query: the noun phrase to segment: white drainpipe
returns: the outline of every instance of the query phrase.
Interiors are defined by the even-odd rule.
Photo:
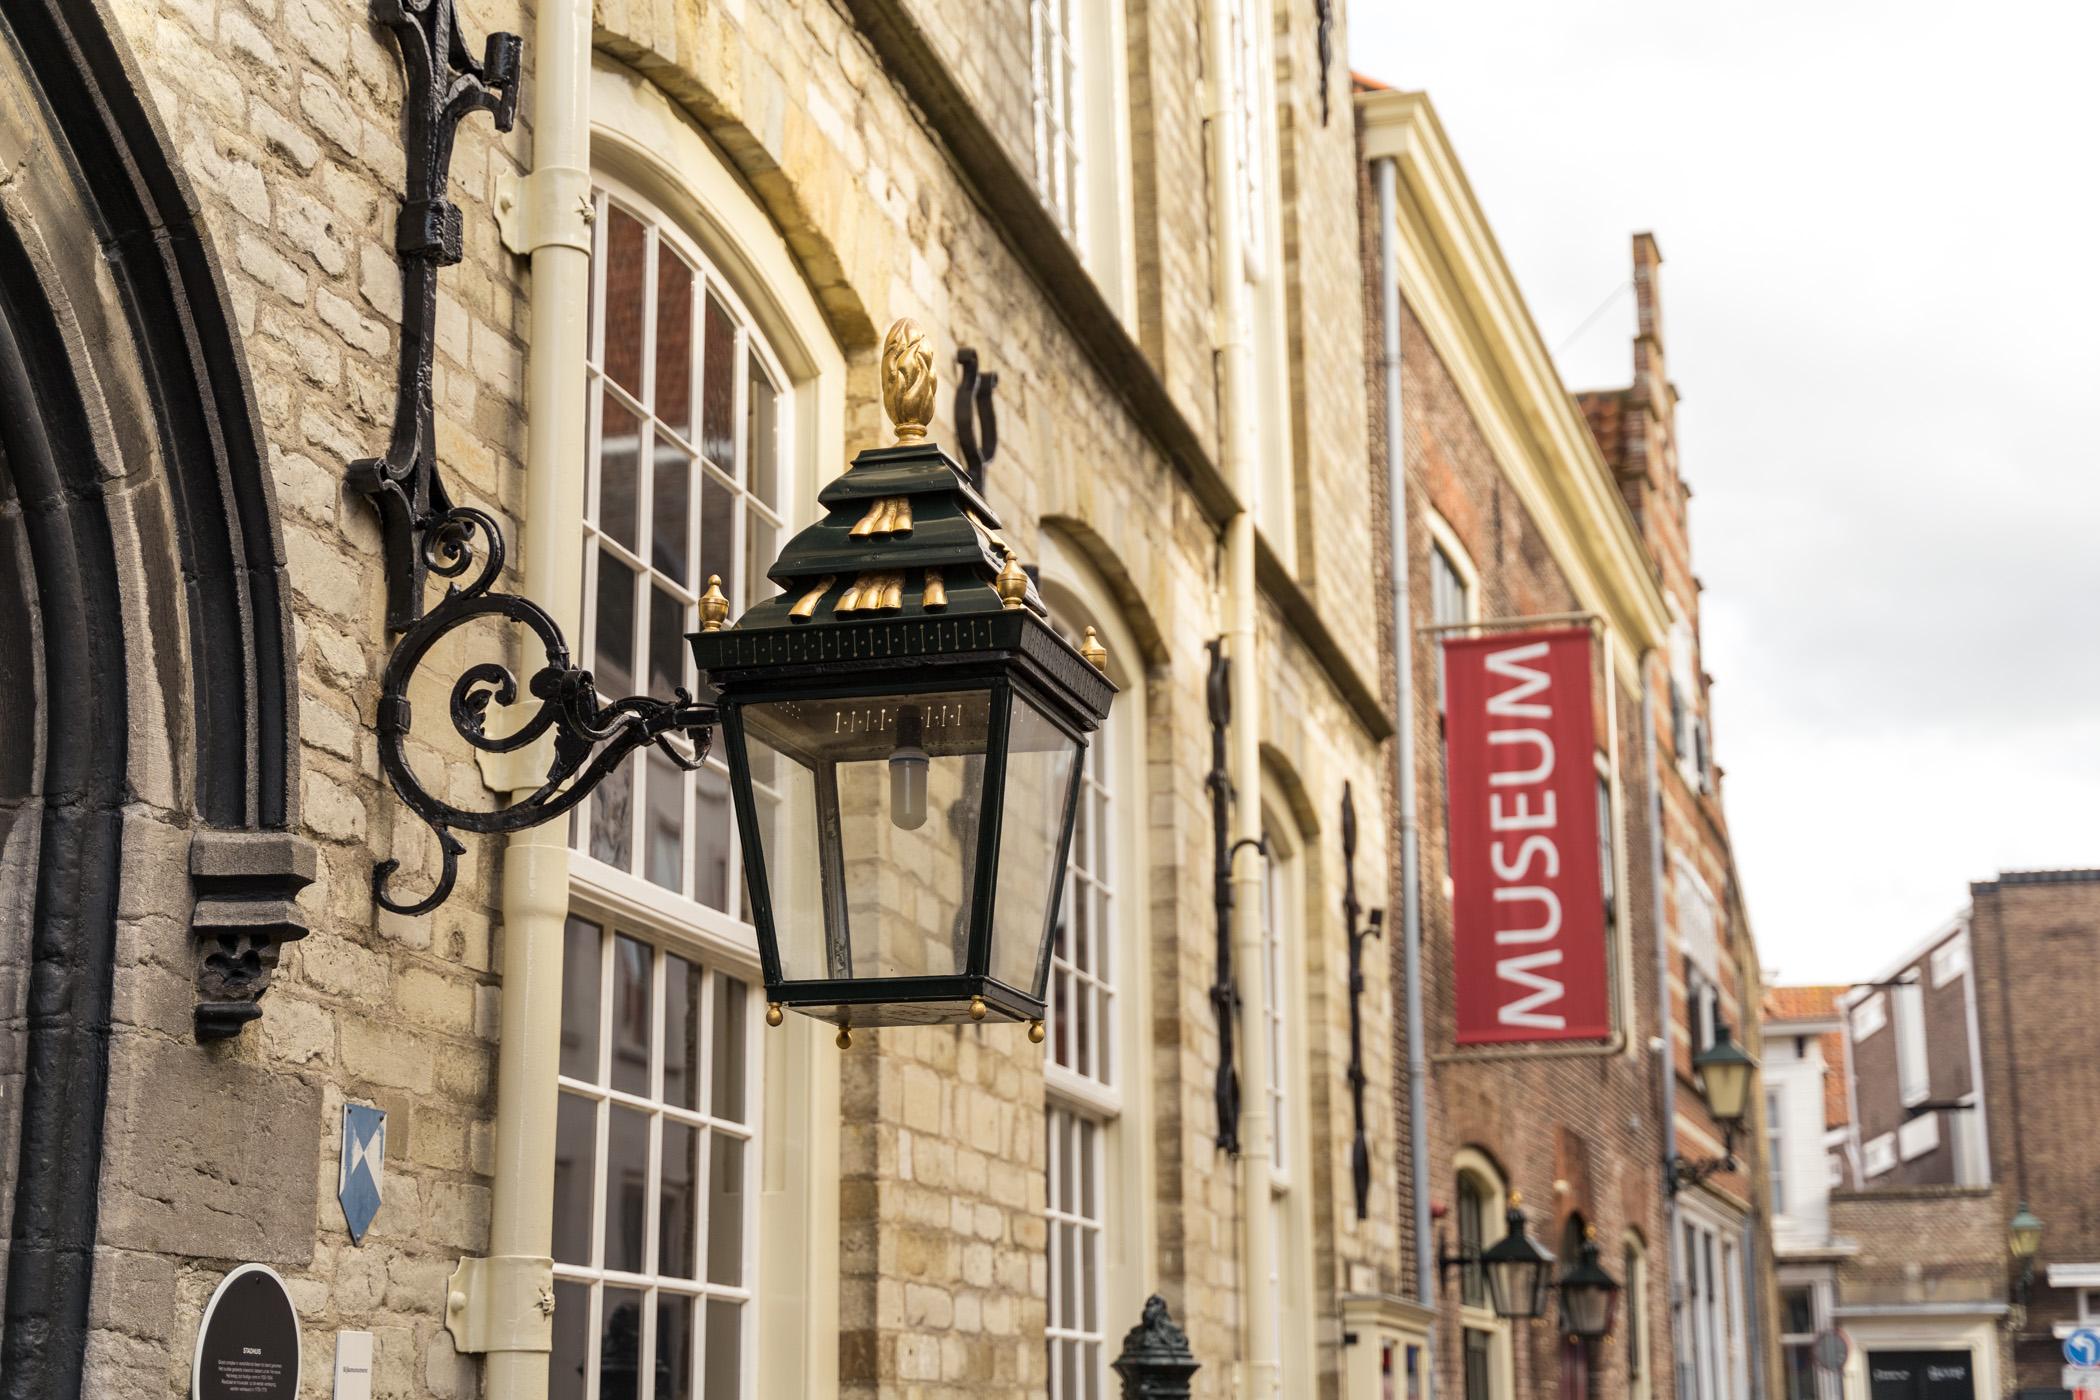
[[[508,247],[531,257],[530,322],[526,385],[526,506],[522,532],[522,593],[548,610],[573,645],[582,617],[582,572],[575,530],[584,504],[586,435],[584,390],[591,237],[589,156],[591,0],[539,0],[534,40],[533,171],[526,179],[498,192],[498,214]],[[483,1393],[490,1400],[544,1400],[548,1392],[552,1299],[551,1251],[564,931],[568,905],[567,822],[556,820],[511,836],[505,851],[501,893],[503,950],[489,1259],[455,1277],[455,1309],[462,1301],[487,1355]],[[486,766],[495,786],[522,797],[545,775],[545,743],[524,750],[516,764]]]
[[[1388,156],[1374,163],[1378,201],[1384,398],[1396,681],[1394,762],[1397,815],[1401,841],[1401,909],[1405,1011],[1405,1041],[1416,1274],[1415,1300],[1433,1312],[1438,1302],[1431,1244],[1431,1191],[1426,1093],[1427,1061],[1423,1021],[1421,896],[1415,765],[1413,665],[1414,630],[1410,586],[1402,397],[1401,301],[1397,277],[1397,161]],[[1435,1393],[1434,1328],[1430,1328],[1430,1354],[1423,1371],[1431,1397]]]
[[[1261,841],[1260,700],[1256,629],[1255,525],[1250,506],[1257,491],[1252,446],[1251,342],[1245,288],[1239,155],[1240,127],[1230,79],[1235,63],[1230,0],[1207,0],[1206,120],[1209,125],[1213,214],[1215,349],[1218,371],[1221,466],[1240,508],[1225,527],[1225,649],[1231,660],[1228,771],[1236,793],[1232,832],[1232,926],[1235,972],[1243,1007],[1238,1036],[1241,1064],[1240,1164],[1242,1209],[1240,1395],[1245,1400],[1271,1400],[1279,1384],[1277,1320],[1268,1296],[1277,1258],[1271,1203],[1272,1136],[1266,1037],[1254,1034],[1262,1025],[1262,855],[1253,843]]]

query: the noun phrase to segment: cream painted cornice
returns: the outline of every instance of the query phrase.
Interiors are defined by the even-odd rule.
[[[1357,94],[1365,160],[1394,159],[1399,177],[1398,252],[1401,292],[1446,366],[1509,482],[1571,584],[1581,608],[1603,615],[1624,645],[1613,650],[1624,685],[1639,691],[1637,656],[1667,639],[1668,614],[1658,575],[1586,420],[1562,382],[1427,95],[1384,90]]]

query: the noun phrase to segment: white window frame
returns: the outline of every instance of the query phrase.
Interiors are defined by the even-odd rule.
[[[1886,997],[1883,991],[1875,990],[1852,1007],[1849,1015],[1852,1039],[1855,1043],[1869,1037],[1883,1029],[1888,1023],[1888,1010]]]
[[[1745,1308],[1746,1284],[1742,1275],[1746,1252],[1740,1248],[1740,1227],[1686,1198],[1680,1212],[1686,1279],[1684,1304],[1679,1324],[1683,1334],[1679,1394],[1683,1400],[1748,1400],[1748,1343]]]
[[[827,319],[778,227],[683,109],[631,69],[599,56],[590,71],[592,180],[644,204],[693,244],[732,296],[730,304],[770,357],[765,366],[781,392],[778,514],[792,525],[813,503],[819,473],[834,474],[846,459],[846,366]],[[756,1346],[745,1350],[746,1366],[760,1368],[771,1387],[812,1400],[834,1400],[839,1391],[835,1340],[839,1333],[839,1059],[829,1030],[810,1018],[792,1017],[781,1028],[763,1032],[754,1066],[762,1086],[752,1107],[756,1145],[745,1184],[758,1203],[765,1267],[746,1281],[756,1294]],[[730,913],[712,909],[571,849],[569,863],[573,908],[678,942],[683,952],[761,984],[753,930]],[[743,405],[738,405],[734,424],[744,431]]]
[[[664,1292],[702,1302],[690,1341],[697,1357],[704,1346],[705,1300],[719,1299],[740,1305],[738,1355],[742,1395],[754,1396],[762,1289],[759,1241],[765,1098],[760,1074],[764,1004],[755,957],[742,965],[668,924],[653,924],[585,899],[572,901],[572,918],[596,926],[600,939],[597,1063],[604,1067],[604,1084],[563,1074],[557,1078],[562,1095],[595,1105],[589,1262],[556,1261],[554,1283],[586,1287],[590,1302],[585,1334],[588,1359],[602,1357],[603,1301],[607,1287],[642,1292],[644,1303],[636,1344],[645,1378],[642,1400],[654,1386],[658,1299]],[[668,1121],[743,1141],[740,1284],[708,1283],[706,1225],[695,1242],[695,1279],[666,1276],[648,1264],[660,1246],[661,1188],[645,1192],[642,1236],[645,1265],[639,1272],[605,1268],[606,1203],[611,1119],[614,1106],[649,1114],[646,1180],[654,1183],[661,1168],[662,1125]],[[702,989],[688,1016],[714,1016],[716,979],[730,976],[743,984],[744,1123],[663,1102],[663,1035],[670,991],[666,960],[675,955],[702,970]],[[651,949],[648,996],[650,1085],[646,1095],[618,1089],[611,1084],[616,1014],[615,955],[622,936]],[[691,1071],[712,1093],[714,1036],[700,1036],[700,1062]],[[700,1179],[693,1182],[695,1221],[708,1220],[707,1162],[704,1154]],[[600,1373],[594,1365],[585,1374],[584,1400],[599,1400]],[[703,1362],[692,1371],[692,1388],[697,1394],[705,1375]]]
[[[1149,1124],[1150,1086],[1144,1070],[1150,1040],[1149,865],[1142,856],[1148,841],[1147,767],[1144,744],[1147,731],[1143,655],[1108,586],[1084,553],[1055,531],[1045,531],[1040,547],[1042,590],[1055,618],[1065,627],[1094,626],[1109,652],[1109,674],[1122,690],[1090,753],[1106,760],[1106,775],[1109,821],[1094,837],[1112,856],[1109,946],[1114,950],[1114,1029],[1110,1038],[1113,1079],[1108,1085],[1059,1066],[1046,1041],[1045,1068],[1046,1123],[1058,1113],[1088,1115],[1099,1127],[1094,1135],[1103,1226],[1099,1258],[1098,1322],[1106,1335],[1095,1395],[1114,1393],[1106,1362],[1112,1359],[1122,1319],[1137,1316],[1150,1285],[1155,1191]],[[1060,917],[1073,917],[1068,904]]]
[[[1970,969],[1968,935],[1963,931],[1933,949],[1930,958],[1931,986],[1941,988]]]
[[[1898,1153],[1902,1161],[1908,1162],[1936,1150],[1940,1146],[1939,1113],[1926,1113],[1905,1122],[1897,1130]]]
[[[1766,1089],[1766,1129],[1768,1174],[1772,1212],[1775,1217],[1787,1215],[1785,1133],[1784,1127],[1787,1096],[1784,1082],[1768,1081]]]
[[[1113,308],[1128,322],[1135,318],[1135,231],[1133,211],[1124,0],[1029,0],[1029,83],[1033,182],[1048,212],[1070,239]],[[1049,82],[1052,63],[1061,63],[1062,86]],[[1061,170],[1052,161],[1062,151],[1071,163]]]
[[[638,451],[636,470],[636,538],[631,547],[601,529],[599,454],[605,400],[610,395],[650,427],[657,367],[655,337],[660,248],[666,244],[695,269],[693,363],[699,363],[709,297],[720,300],[736,323],[731,420],[736,460],[748,471],[748,365],[756,361],[777,391],[777,501],[759,502],[745,482],[733,483],[732,561],[722,586],[735,616],[748,606],[746,582],[763,571],[752,568],[751,511],[764,515],[779,547],[797,514],[805,454],[795,435],[802,417],[795,400],[799,390],[729,272],[721,269],[673,211],[613,173],[594,170],[593,277],[603,266],[614,204],[652,231],[641,295],[646,314],[640,352],[643,383],[638,393],[628,391],[604,371],[605,296],[594,293],[586,376],[587,452],[583,587],[577,655],[593,659],[597,651],[599,572],[607,553],[641,576],[638,587],[654,607],[657,588],[683,603],[687,631],[697,628],[697,600],[706,587],[695,535],[688,536],[687,579],[681,584],[657,573],[651,555],[654,452]],[[665,775],[660,758],[640,757],[627,769],[629,868],[595,856],[592,824],[607,793],[603,787],[575,808],[571,825],[573,851],[597,882],[733,937],[741,929],[742,853],[729,803],[726,758],[716,751],[701,775],[678,775],[683,801],[679,886],[674,890],[648,878],[646,867],[649,816],[648,784]],[[719,819],[726,855],[723,909],[700,899],[694,832]],[[695,458],[687,512],[698,512],[712,468],[702,462],[702,385],[695,377],[688,446]],[[637,693],[648,692],[648,634],[639,608],[632,617],[631,658]],[[710,816],[698,795],[702,781],[719,783],[722,799],[719,817]],[[696,683],[689,650],[680,645],[681,685]]]
[[[1458,1400],[1464,1400],[1463,1368],[1464,1356],[1463,1332],[1472,1331],[1486,1334],[1490,1337],[1488,1382],[1489,1400],[1511,1400],[1514,1395],[1514,1335],[1512,1323],[1499,1317],[1486,1301],[1478,1305],[1467,1303],[1461,1287],[1457,1312],[1460,1329]],[[1499,1242],[1507,1233],[1508,1192],[1505,1181],[1493,1161],[1476,1148],[1467,1147],[1456,1153],[1451,1166],[1455,1201],[1458,1180],[1470,1176],[1482,1190],[1482,1249]]]
[[[1288,1345],[1291,1338],[1309,1335],[1319,1322],[1311,1307],[1313,1230],[1312,1149],[1305,1092],[1305,991],[1302,979],[1306,946],[1305,871],[1298,829],[1282,800],[1264,801],[1263,959],[1260,1034],[1254,1040],[1268,1059],[1272,1139],[1269,1207],[1274,1221],[1270,1314],[1277,1332],[1283,1394],[1310,1394],[1316,1382],[1308,1349]]]
[[[1648,1295],[1647,1254],[1645,1243],[1637,1233],[1629,1231],[1623,1237],[1621,1255],[1623,1264],[1625,1297],[1622,1303],[1621,1314],[1626,1331],[1625,1350],[1628,1363],[1628,1400],[1647,1400],[1653,1390],[1653,1359],[1650,1338],[1651,1320]]]
[[[1898,1161],[1895,1136],[1894,1132],[1884,1132],[1862,1143],[1862,1160],[1864,1176],[1869,1179],[1886,1174],[1895,1169]]]
[[[1930,1064],[1922,985],[1914,979],[1889,989],[1890,1013],[1894,1024],[1899,1094],[1904,1107],[1911,1107],[1925,1102],[1930,1096]]]

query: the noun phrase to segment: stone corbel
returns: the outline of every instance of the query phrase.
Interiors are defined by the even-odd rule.
[[[284,943],[303,937],[310,931],[296,897],[317,876],[317,855],[309,841],[287,832],[201,830],[192,837],[190,873],[195,902],[192,919],[197,951],[195,1030],[200,1042],[234,1037],[263,1013],[258,1003],[270,984]]]

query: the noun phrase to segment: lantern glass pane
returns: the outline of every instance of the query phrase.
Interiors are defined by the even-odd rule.
[[[1015,989],[1041,996],[1035,980],[1064,877],[1067,852],[1063,828],[1077,767],[1078,743],[1017,693],[1013,704],[999,840],[1000,861],[990,971],[994,977]]]
[[[978,848],[991,703],[989,690],[969,690],[926,695],[804,699],[745,705],[742,715],[754,771],[769,764],[783,799],[760,827],[784,981],[950,976],[966,973],[974,857]]]

